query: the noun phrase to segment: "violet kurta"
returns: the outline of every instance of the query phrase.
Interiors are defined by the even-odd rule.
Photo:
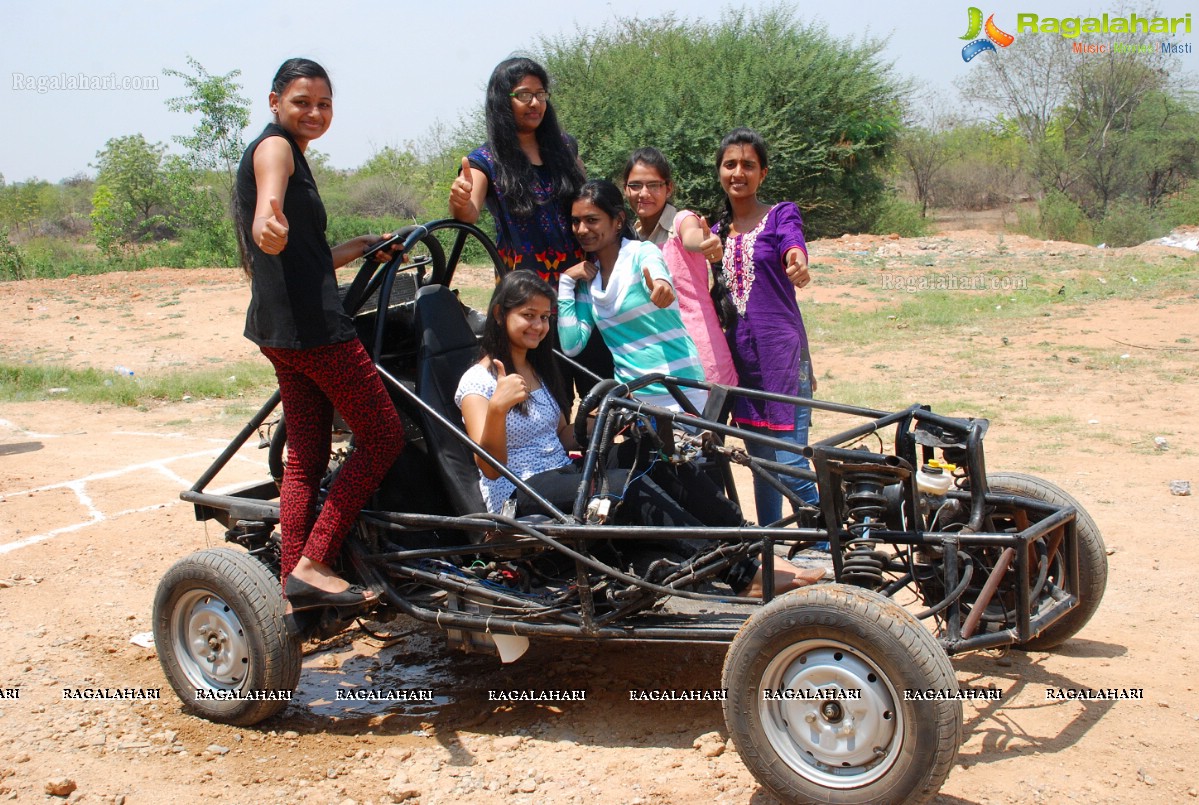
[[[728,238],[725,245],[722,272],[738,315],[726,334],[741,386],[770,392],[798,396],[801,358],[807,353],[807,335],[796,298],[796,289],[784,270],[784,256],[789,249],[797,247],[807,253],[799,209],[791,201],[774,205],[753,231]],[[789,404],[737,398],[734,410],[734,422],[776,431],[793,431],[795,427],[795,407]]]

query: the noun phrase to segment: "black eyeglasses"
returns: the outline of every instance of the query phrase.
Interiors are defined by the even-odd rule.
[[[544,104],[550,97],[550,92],[545,90],[536,91],[526,90],[521,90],[509,93],[510,97],[514,98],[522,104],[527,105],[531,103],[534,98]]]
[[[631,182],[626,184],[626,189],[633,193],[639,193],[644,189],[654,193],[659,192],[665,188],[668,183],[663,181],[652,181],[648,182]]]

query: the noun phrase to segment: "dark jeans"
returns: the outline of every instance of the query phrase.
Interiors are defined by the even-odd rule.
[[[736,527],[744,522],[740,508],[723,494],[718,486],[701,470],[689,463],[676,466],[658,461],[647,473],[643,464],[635,471],[639,473],[625,490],[625,483],[630,471],[622,469],[607,470],[609,488],[613,496],[623,495],[612,521],[618,524],[645,525],[666,528]],[[712,540],[680,539],[613,540],[612,551],[616,563],[623,566],[631,564],[640,575],[656,560],[665,558],[677,563],[685,561],[712,547]],[[581,462],[531,476],[527,482],[532,488],[562,511],[571,512],[578,491],[582,472]],[[752,559],[747,559],[727,569],[721,576],[738,593],[750,583],[757,566]],[[544,513],[530,497],[517,490],[517,515]]]
[[[735,527],[743,522],[739,507],[721,493],[708,476],[691,464],[675,466],[660,462],[648,473],[640,474],[624,489],[629,469],[611,469],[606,472],[612,498],[622,497],[613,521],[618,523],[677,528],[712,526]],[[526,481],[537,492],[562,511],[569,512],[573,509],[582,475],[582,463],[575,462],[559,468],[534,475]],[[534,500],[518,489],[517,496],[517,515],[542,513]]]

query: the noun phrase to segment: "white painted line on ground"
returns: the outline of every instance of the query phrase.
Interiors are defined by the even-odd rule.
[[[191,486],[192,482],[183,478],[168,468],[160,465],[154,468],[169,479],[175,481],[180,484],[181,488],[188,488]]]
[[[13,492],[0,492],[4,496],[17,496],[52,490],[70,486],[74,484],[108,479],[132,472],[143,470],[157,470],[161,465],[171,462],[186,459],[216,455],[220,452],[216,448],[199,451],[137,464],[93,474],[80,478]]]
[[[86,508],[94,521],[98,518],[102,519],[104,514],[96,507],[90,497],[86,492],[82,481],[67,483],[66,487],[71,489],[75,494],[80,503]]]
[[[63,534],[70,533],[101,522],[112,521],[128,515],[161,509],[167,509],[183,503],[179,498],[170,501],[119,511],[110,516],[106,516],[101,512],[92,508],[92,519],[21,539],[13,542],[0,545],[0,555],[42,542]],[[210,491],[214,494],[226,494],[242,487],[245,483],[236,483]],[[191,484],[184,483],[183,488],[188,488]]]
[[[14,423],[4,419],[0,418],[0,427],[4,427],[20,433],[22,435],[34,438],[59,438],[61,434],[52,434],[40,433],[29,431]]]

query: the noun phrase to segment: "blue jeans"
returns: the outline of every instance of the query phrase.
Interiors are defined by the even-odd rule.
[[[771,485],[755,476],[754,481],[754,491],[758,522],[762,526],[781,520],[783,495]],[[807,445],[811,416],[811,408],[797,406],[795,410],[795,425],[793,431],[772,431],[761,428],[749,428],[757,433],[792,442],[799,447]],[[799,453],[747,442],[747,452],[754,457],[804,469],[810,469],[810,462]],[[819,500],[818,489],[813,481],[780,474],[778,479],[807,503],[816,504]],[[809,364],[805,360],[800,367],[799,397],[808,398],[812,396]]]

